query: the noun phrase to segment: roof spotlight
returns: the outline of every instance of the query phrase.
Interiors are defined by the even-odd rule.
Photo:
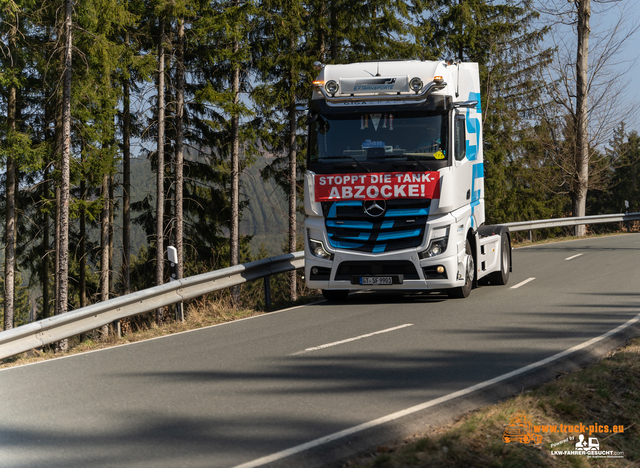
[[[410,89],[416,93],[416,94],[422,90],[423,84],[422,80],[417,77],[413,77],[410,81],[409,85]]]
[[[333,80],[329,80],[325,85],[325,89],[329,94],[334,95],[338,92],[339,86],[337,82]]]

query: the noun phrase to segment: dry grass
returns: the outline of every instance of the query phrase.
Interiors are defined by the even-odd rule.
[[[466,415],[452,425],[424,434],[419,434],[394,446],[382,447],[367,457],[351,461],[345,466],[366,468],[379,467],[399,468],[418,467],[512,467],[516,468],[545,467],[561,468],[578,467],[640,467],[640,428],[638,422],[640,414],[640,338],[636,338],[626,346],[591,367],[566,375],[551,383],[503,402]],[[583,455],[553,455],[551,450],[574,450],[574,441],[550,447],[572,435],[577,438],[578,433],[543,434],[543,442],[539,444],[505,443],[501,437],[515,411],[525,411],[535,425],[557,425],[591,424],[624,425],[624,433],[592,434],[599,439],[600,450],[624,452],[624,459],[588,458]]]

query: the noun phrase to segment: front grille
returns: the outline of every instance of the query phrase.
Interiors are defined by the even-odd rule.
[[[396,275],[403,275],[403,279],[419,279],[419,276],[413,263],[409,261],[377,261],[373,262],[359,261],[346,261],[339,264],[336,274],[335,280],[351,280],[351,276],[373,276]]]
[[[431,201],[430,199],[405,199],[401,200],[388,200],[386,210],[382,216],[375,218],[370,216],[364,212],[362,201],[346,201],[326,202],[322,203],[324,217],[330,245],[334,248],[376,253],[405,249],[419,246],[422,242]]]

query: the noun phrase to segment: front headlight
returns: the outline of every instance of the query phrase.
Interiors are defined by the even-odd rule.
[[[309,239],[309,248],[312,255],[316,257],[328,260],[333,260],[333,254],[329,253],[325,248],[323,242],[312,239]]]
[[[448,237],[440,237],[442,238],[432,239],[428,248],[424,251],[419,253],[419,256],[421,259],[430,258],[440,255],[445,252],[447,247],[448,241]]]

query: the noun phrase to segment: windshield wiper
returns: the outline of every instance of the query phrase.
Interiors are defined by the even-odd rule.
[[[371,170],[365,166],[359,161],[353,157],[351,156],[344,155],[340,156],[333,156],[329,157],[319,158],[319,161],[330,159],[344,159],[348,158],[351,159],[358,165],[364,169],[368,172],[371,172]],[[332,163],[335,167],[339,167],[337,163]]]

